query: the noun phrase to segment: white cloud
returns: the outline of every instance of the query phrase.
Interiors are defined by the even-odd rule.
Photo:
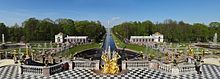
[[[111,19],[112,21],[120,19],[120,17],[114,17]]]

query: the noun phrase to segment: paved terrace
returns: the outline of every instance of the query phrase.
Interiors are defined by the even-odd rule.
[[[150,69],[136,69],[128,70],[128,73],[117,75],[107,75],[97,74],[92,71],[93,70],[85,69],[80,69],[70,70],[55,74],[48,77],[39,76],[35,75],[24,75],[19,74],[19,66],[14,65],[8,66],[0,67],[0,79],[157,79],[155,78],[160,79],[158,78],[163,79],[220,79],[220,66],[205,64],[203,65],[202,66],[202,73],[201,75],[197,74],[188,74],[175,76],[158,71]]]

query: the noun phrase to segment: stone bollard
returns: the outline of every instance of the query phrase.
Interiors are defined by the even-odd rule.
[[[149,64],[149,68],[152,69],[158,69],[159,68],[159,64],[154,62],[150,62]]]
[[[122,61],[122,70],[126,70],[126,61]]]
[[[72,59],[69,63],[69,69],[72,70],[73,68],[73,63]]]
[[[18,73],[24,74],[23,73],[23,67],[21,66],[19,67],[18,68]]]
[[[179,71],[178,67],[173,67],[172,70],[172,75],[179,75]]]
[[[99,70],[99,60],[97,60],[96,63],[95,70]]]
[[[153,63],[151,61],[149,64],[149,69],[152,69],[153,67]]]
[[[43,76],[48,77],[50,76],[50,68],[48,67],[43,67],[42,73],[43,71]]]

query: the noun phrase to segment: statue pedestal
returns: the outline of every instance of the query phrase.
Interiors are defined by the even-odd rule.
[[[99,61],[96,61],[95,68],[95,70],[99,70]]]
[[[149,64],[149,68],[152,69],[158,69],[159,68],[159,64],[154,62],[150,62]]]
[[[44,67],[42,71],[44,77],[45,76],[47,77],[50,76],[50,74],[49,67]]]
[[[122,70],[126,70],[127,69],[126,66],[126,62],[124,61],[122,61]]]
[[[177,67],[173,67],[172,70],[172,75],[179,75],[179,69]]]

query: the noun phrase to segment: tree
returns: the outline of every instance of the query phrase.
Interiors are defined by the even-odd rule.
[[[193,24],[192,28],[192,32],[194,35],[194,40],[198,41],[202,41],[203,42],[207,41],[209,32],[208,27],[206,25],[198,23],[194,23],[196,24]]]
[[[76,35],[76,28],[73,20],[71,19],[57,19],[56,22],[58,24],[58,28],[60,28],[64,31],[61,31],[65,34],[70,35]]]
[[[6,25],[4,23],[0,23],[0,34],[1,38],[3,33],[4,34],[6,41],[8,37],[8,31]],[[1,39],[0,39],[1,41],[3,40]]]
[[[162,23],[157,23],[155,24],[148,20],[143,22],[136,22],[138,21],[132,22],[125,22],[121,24],[117,25],[112,28],[113,32],[120,38],[125,39],[129,38],[131,36],[138,36],[147,35],[151,35],[156,32],[159,32],[163,34],[165,39],[165,41],[170,42],[196,42],[198,41],[205,42],[211,39],[212,39],[213,36],[215,32],[219,33],[220,31],[218,27],[217,29],[219,23],[212,23],[211,22],[210,27],[206,27],[208,26],[203,24],[198,23],[192,24],[194,25],[188,24],[182,21],[178,22],[174,20],[169,19],[167,20],[166,20]]]
[[[16,23],[15,25],[9,28],[8,29],[10,41],[18,42],[23,41],[21,39],[24,35],[23,28],[21,27]]]
[[[34,18],[30,18],[28,19],[22,23],[23,27],[24,27],[25,37],[25,42],[28,42],[32,40],[32,41],[36,41],[37,40],[35,36],[36,36],[36,34],[37,30],[38,32],[37,27],[39,23],[39,20],[38,20]]]

